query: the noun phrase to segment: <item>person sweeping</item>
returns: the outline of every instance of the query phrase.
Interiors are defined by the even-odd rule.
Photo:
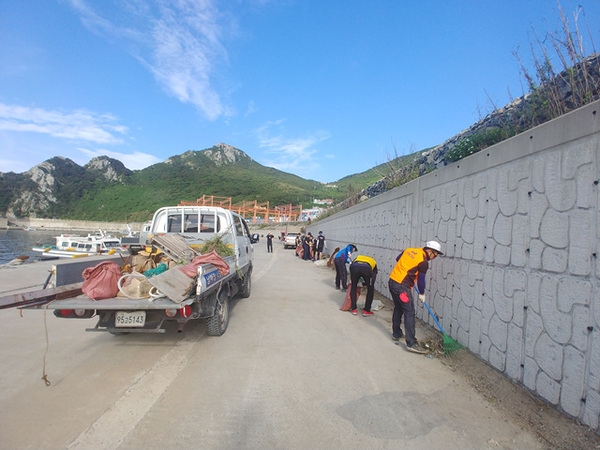
[[[416,282],[419,293],[418,297],[421,302],[425,302],[425,275],[429,267],[429,262],[439,255],[443,255],[440,244],[436,241],[428,241],[423,248],[405,248],[396,259],[396,263],[390,275],[388,286],[394,305],[394,309],[392,317],[392,339],[397,341],[403,337],[401,328],[402,315],[404,319],[406,349],[411,352],[423,354],[429,351],[418,344],[416,337],[415,324],[415,308],[411,290]]]

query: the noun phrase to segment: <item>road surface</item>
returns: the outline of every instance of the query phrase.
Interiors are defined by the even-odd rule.
[[[294,257],[294,250],[285,250],[275,241],[275,253],[267,253],[265,241],[255,244],[255,262],[251,297],[234,302],[227,333],[220,337],[207,337],[202,323],[193,324],[178,334],[174,325],[163,335],[115,335],[85,332],[96,320],[61,320],[42,310],[1,310],[0,317],[0,448],[4,449],[299,449],[381,449],[396,448],[419,449],[540,449],[545,447],[534,434],[511,421],[438,359],[409,353],[390,339],[389,320],[392,311],[386,306],[369,319],[339,311],[344,295],[334,289],[334,271]],[[0,285],[27,277],[20,269],[1,269]],[[47,387],[41,377],[45,372],[51,385]],[[25,286],[32,284],[30,279],[21,279]]]

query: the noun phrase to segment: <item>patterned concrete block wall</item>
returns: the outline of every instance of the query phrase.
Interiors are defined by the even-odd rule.
[[[486,362],[562,411],[600,432],[600,211],[599,207],[600,155],[600,102],[596,102],[569,114],[314,224],[308,231],[325,233],[328,250],[354,243],[361,253],[373,256],[378,262],[377,291],[389,297],[387,279],[400,250],[409,246],[421,246],[429,239],[439,239],[446,254],[432,262],[428,277],[427,297],[446,332]],[[436,326],[420,303],[416,314],[431,325]]]

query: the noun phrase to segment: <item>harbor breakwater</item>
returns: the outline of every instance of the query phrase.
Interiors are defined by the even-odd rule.
[[[0,218],[0,229],[24,229],[47,230],[63,232],[68,231],[77,231],[94,232],[100,229],[106,232],[113,233],[122,233],[127,232],[127,223],[123,222],[91,221],[54,219],[32,218],[14,219]],[[265,235],[269,230],[278,237],[282,231],[297,232],[301,231],[305,224],[300,222],[286,223],[254,224],[249,219],[248,224],[250,231]],[[144,223],[136,222],[130,222],[129,225],[134,232],[139,232]]]
[[[106,232],[113,233],[126,233],[128,224],[124,222],[90,221],[54,219],[32,218],[14,219],[0,218],[0,229],[26,229],[45,230],[68,231],[87,231],[94,232],[100,229]],[[143,224],[136,222],[131,222],[129,225],[133,231],[139,232]]]

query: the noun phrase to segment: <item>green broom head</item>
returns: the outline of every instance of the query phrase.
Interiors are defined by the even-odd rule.
[[[462,345],[452,338],[446,334],[444,332],[443,337],[444,356],[445,355],[450,355],[454,352],[456,351],[464,348]]]

